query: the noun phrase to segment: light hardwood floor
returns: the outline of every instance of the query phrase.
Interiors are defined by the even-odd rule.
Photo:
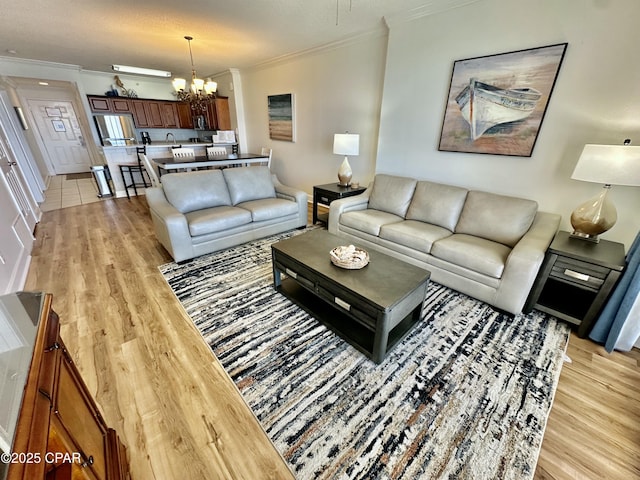
[[[176,300],[156,267],[171,260],[155,239],[144,197],[113,199],[44,213],[36,232],[36,245],[25,289],[52,292],[54,309],[60,314],[63,338],[110,426],[115,427],[127,446],[133,480],[212,479],[285,479],[293,477],[236,390],[234,386]],[[601,347],[572,335],[568,351],[573,363],[564,366],[536,472],[535,479],[640,479],[640,352],[606,354]]]

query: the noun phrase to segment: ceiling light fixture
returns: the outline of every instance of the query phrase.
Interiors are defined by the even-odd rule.
[[[171,77],[171,72],[167,71],[151,69],[139,67],[132,66],[118,65],[112,65],[112,70],[121,73],[126,73],[144,75],[163,77],[167,78]]]
[[[175,90],[176,95],[180,101],[188,102],[195,113],[201,114],[205,112],[208,104],[216,99],[217,83],[208,78],[207,81],[197,78],[191,47],[191,41],[194,37],[188,36],[183,37],[188,41],[191,62],[192,74],[191,83],[188,91],[186,88],[186,80],[182,78],[175,78],[172,83]]]

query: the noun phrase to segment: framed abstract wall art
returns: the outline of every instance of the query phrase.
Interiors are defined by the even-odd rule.
[[[269,95],[268,100],[269,137],[273,140],[280,140],[284,141],[295,142],[295,114],[294,95],[290,93],[289,94]]]
[[[529,157],[532,153],[558,74],[568,43],[559,44],[455,61],[453,68],[438,150]]]

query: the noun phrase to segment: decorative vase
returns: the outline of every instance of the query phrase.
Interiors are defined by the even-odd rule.
[[[349,186],[351,181],[352,175],[352,171],[346,155],[341,165],[338,173],[339,183],[340,186]]]

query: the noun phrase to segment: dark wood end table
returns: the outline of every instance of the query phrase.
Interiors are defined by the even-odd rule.
[[[339,186],[337,182],[328,184],[313,186],[313,211],[312,220],[314,225],[318,220],[328,223],[328,215],[318,215],[318,203],[329,206],[332,201],[343,198],[360,194],[366,190],[366,187],[353,187],[349,186],[347,187]]]
[[[625,253],[623,244],[605,240],[595,243],[571,237],[569,233],[560,230],[548,249],[543,263],[524,308],[523,312],[528,313],[534,308],[555,316],[577,326],[578,336],[582,338],[587,336],[625,267]]]

